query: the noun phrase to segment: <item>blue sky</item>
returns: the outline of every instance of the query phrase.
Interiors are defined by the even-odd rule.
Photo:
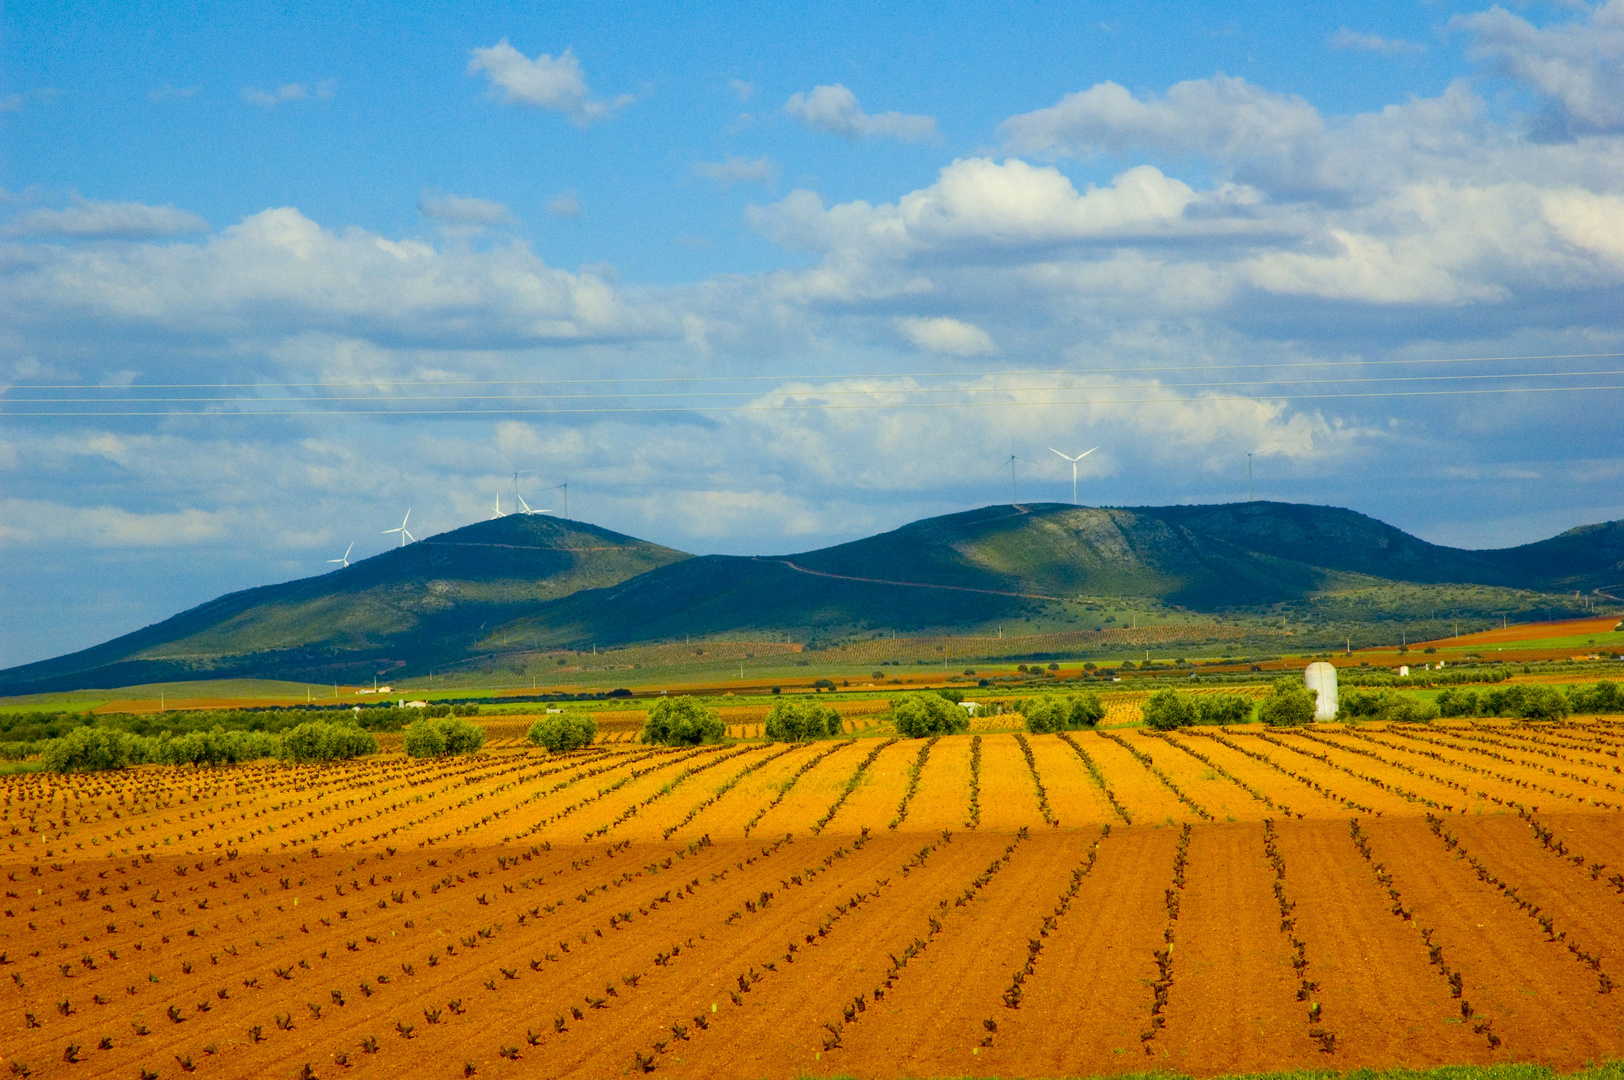
[[[419,536],[479,519],[519,468],[532,506],[568,480],[572,515],[693,551],[794,551],[1009,497],[997,463],[1019,454],[1022,499],[1070,498],[1070,467],[1049,451],[1103,447],[1084,463],[1083,501],[1124,505],[1244,498],[1244,445],[1257,449],[1258,496],[1351,506],[1443,543],[1498,546],[1624,515],[1617,422],[1624,348],[1624,0],[1604,6],[1367,5],[1304,11],[1302,5],[825,5],[789,12],[752,5],[9,5],[0,11],[0,608],[0,666],[83,647],[232,589],[318,572],[349,543],[374,554],[408,505]]]

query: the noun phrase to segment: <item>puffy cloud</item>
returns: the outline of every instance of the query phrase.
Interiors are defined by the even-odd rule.
[[[6,267],[0,309],[14,326],[27,323],[46,333],[45,327],[139,325],[173,334],[227,334],[261,342],[312,333],[390,342],[412,339],[464,346],[513,347],[532,343],[679,335],[680,327],[657,307],[628,304],[602,277],[551,268],[516,241],[484,251],[442,250],[421,241],[397,241],[360,229],[328,231],[292,208],[261,211],[197,244],[127,245],[111,250],[37,247],[17,251]]]
[[[1354,31],[1345,26],[1330,36],[1329,43],[1336,49],[1376,52],[1388,55],[1411,55],[1423,52],[1427,49],[1424,45],[1399,39],[1391,39],[1375,33]]]
[[[583,217],[584,210],[576,192],[572,189],[560,193],[547,202],[547,212],[556,217],[573,220],[577,220]]]
[[[1039,246],[1163,233],[1178,222],[1194,199],[1193,189],[1150,166],[1137,166],[1117,176],[1111,186],[1078,192],[1069,179],[1056,169],[1013,159],[1002,162],[970,157],[945,166],[932,186],[903,195],[896,203],[876,207],[860,201],[825,209],[815,193],[797,190],[780,203],[752,212],[755,225],[779,241],[823,250],[863,248],[870,256],[905,257],[927,249]]]
[[[1548,101],[1570,132],[1624,132],[1624,0],[1609,0],[1587,11],[1588,21],[1538,27],[1497,5],[1486,12],[1454,17],[1449,25],[1471,34],[1470,53],[1479,58],[1492,61],[1501,73],[1534,89]]]
[[[729,87],[741,102],[749,102],[755,94],[755,85],[748,81],[735,78],[729,81]]]
[[[730,156],[721,162],[695,162],[692,167],[696,175],[730,186],[737,182],[749,182],[770,185],[777,179],[778,171],[776,164],[766,157],[752,159]]]
[[[918,317],[905,317],[894,320],[898,331],[915,346],[923,350],[961,357],[988,355],[996,353],[996,347],[989,335],[977,326],[949,317],[922,318]]]
[[[544,53],[531,60],[513,48],[505,37],[493,47],[470,49],[469,75],[484,74],[489,82],[491,93],[504,102],[531,106],[561,113],[581,125],[608,118],[634,101],[632,95],[622,95],[610,101],[595,100],[590,97],[584,73],[572,50],[567,48],[556,58]]]
[[[83,239],[113,238],[124,239],[163,237],[209,232],[209,224],[196,214],[170,206],[157,207],[135,202],[102,202],[75,197],[66,209],[39,208],[17,214],[0,226],[0,235],[15,237],[68,238]]]
[[[287,102],[304,101],[312,98],[327,99],[332,97],[334,84],[333,80],[326,80],[313,85],[301,83],[289,83],[268,91],[255,87],[244,87],[241,93],[242,99],[246,102],[270,109]]]
[[[1541,208],[1546,221],[1570,244],[1608,259],[1620,268],[1624,268],[1624,199],[1617,195],[1600,195],[1580,190],[1549,191],[1541,196]]]
[[[512,224],[516,219],[511,210],[501,203],[484,198],[459,196],[454,194],[426,192],[419,200],[418,209],[425,217],[455,225],[488,226]]]
[[[1007,119],[999,129],[1008,147],[1017,153],[1085,156],[1101,153],[1124,154],[1147,148],[1179,154],[1198,153],[1228,159],[1294,143],[1321,133],[1325,124],[1317,110],[1300,96],[1271,93],[1240,78],[1219,75],[1175,84],[1160,98],[1138,99],[1121,85],[1108,81],[1066,96],[1055,105]]]
[[[783,108],[786,114],[808,127],[857,141],[890,137],[905,142],[930,142],[938,136],[934,117],[892,111],[873,115],[864,112],[855,94],[843,85],[818,85],[809,93],[797,92],[790,97]]]
[[[5,499],[0,504],[0,544],[70,543],[75,547],[182,547],[223,540],[233,529],[237,514],[195,510],[140,513],[113,506],[78,507],[37,500]]]

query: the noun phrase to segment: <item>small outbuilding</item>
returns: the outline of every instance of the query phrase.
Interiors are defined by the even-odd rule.
[[[1310,664],[1306,669],[1304,677],[1305,688],[1316,693],[1316,702],[1314,718],[1317,722],[1334,720],[1338,711],[1337,674],[1334,665],[1321,661]]]

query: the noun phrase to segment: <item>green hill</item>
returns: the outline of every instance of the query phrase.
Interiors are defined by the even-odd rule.
[[[690,555],[588,524],[533,515],[511,515],[424,539],[323,575],[231,593],[143,629],[80,652],[0,672],[0,694],[205,678],[258,677],[332,681],[369,679],[376,673],[458,659],[487,629],[511,621],[578,590],[606,587]]]
[[[1360,636],[1400,622],[1416,637],[1457,620],[1483,620],[1507,612],[1561,613],[1562,595],[1624,583],[1624,522],[1590,526],[1515,549],[1468,551],[1431,544],[1345,508],[1261,502],[1212,506],[1092,508],[1058,504],[989,507],[915,522],[890,532],[811,552],[772,557],[692,556],[585,524],[532,516],[502,518],[433,537],[323,576],[232,594],[93,649],[0,673],[0,694],[233,675],[354,681],[382,672],[421,673],[531,652],[721,636],[826,641],[884,633],[982,632],[1004,622],[1032,629],[1096,628],[1122,616],[1142,621],[1226,621],[1293,628],[1298,648]]]

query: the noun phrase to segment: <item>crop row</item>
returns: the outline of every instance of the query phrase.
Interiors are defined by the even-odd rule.
[[[1351,809],[1381,817],[1381,812],[1325,787],[1312,778],[1298,773],[1280,764],[1264,753],[1247,748],[1213,731],[1192,728],[1189,734],[1210,738],[1225,747],[1259,762],[1297,781],[1323,797]]]
[[[1323,1052],[1332,1053],[1336,1047],[1336,1034],[1324,1028],[1321,1002],[1313,999],[1314,992],[1320,988],[1318,982],[1309,979],[1307,973],[1306,942],[1297,936],[1295,911],[1296,903],[1288,898],[1285,888],[1286,876],[1285,862],[1277,843],[1273,820],[1265,819],[1263,826],[1263,846],[1265,857],[1274,873],[1273,890],[1280,918],[1279,932],[1285,935],[1292,949],[1291,965],[1299,980],[1296,1000],[1308,1003],[1309,1037],[1318,1043]]]
[[[1177,798],[1204,820],[1213,820],[1213,816],[1184,792],[1160,769],[1156,766],[1153,758],[1130,744],[1127,740],[1112,733],[1102,731],[1097,734],[1123,748]]]
[[[1047,792],[1037,768],[1035,758],[1030,746],[1024,735],[1017,733],[1014,737],[1023,756],[1037,794],[1039,809],[1045,823],[1053,827],[1058,827],[1060,823],[1054,816],[1048,801]]]
[[[1568,937],[1567,930],[1557,930],[1552,917],[1543,913],[1543,908],[1522,896],[1517,888],[1501,879],[1480,859],[1466,850],[1460,840],[1446,829],[1443,819],[1428,813],[1427,820],[1433,834],[1442,841],[1446,849],[1455,852],[1464,859],[1481,881],[1496,889],[1523,913],[1536,921],[1547,936],[1547,941],[1564,943],[1574,958],[1594,972],[1598,979],[1598,993],[1607,994],[1613,990],[1613,982],[1608,973],[1601,970],[1601,955],[1589,953]]]
[[[897,830],[906,819],[910,805],[918,790],[921,774],[933,748],[942,736],[932,736],[922,744],[914,760],[909,766],[906,785],[895,815],[886,827],[893,831]]]
[[[1452,997],[1458,1001],[1462,1020],[1472,1024],[1474,1033],[1483,1035],[1491,1048],[1498,1048],[1502,1041],[1493,1030],[1492,1019],[1479,1017],[1471,1003],[1464,996],[1464,978],[1458,970],[1451,968],[1444,957],[1442,946],[1434,941],[1435,931],[1431,928],[1418,926],[1414,921],[1413,911],[1403,906],[1403,899],[1391,875],[1382,863],[1376,861],[1367,837],[1356,819],[1350,819],[1350,835],[1356,849],[1370,868],[1377,883],[1385,889],[1391,902],[1390,912],[1409,925],[1415,926],[1427,950],[1428,959],[1448,984]]]
[[[1291,817],[1293,812],[1286,804],[1277,802],[1264,792],[1245,782],[1220,765],[1210,757],[1175,739],[1167,732],[1158,732],[1155,736],[1205,765],[1219,776],[1231,782],[1271,810],[1277,810]]]
[[[1163,946],[1153,952],[1158,974],[1151,985],[1152,993],[1149,1027],[1140,1033],[1141,1044],[1147,1056],[1153,1052],[1152,1043],[1167,1021],[1164,1012],[1168,1004],[1174,979],[1174,949],[1182,898],[1187,882],[1188,851],[1192,835],[1192,826],[1186,822],[1182,827],[1180,837],[1175,849],[1171,887],[1163,891],[1167,918],[1163,933]]]
[[[1062,732],[1057,736],[1071,748],[1082,762],[1089,777],[1101,791],[1114,811],[1125,824],[1132,824],[1132,819],[1128,811],[1120,802],[1095,762],[1070,734]]]

